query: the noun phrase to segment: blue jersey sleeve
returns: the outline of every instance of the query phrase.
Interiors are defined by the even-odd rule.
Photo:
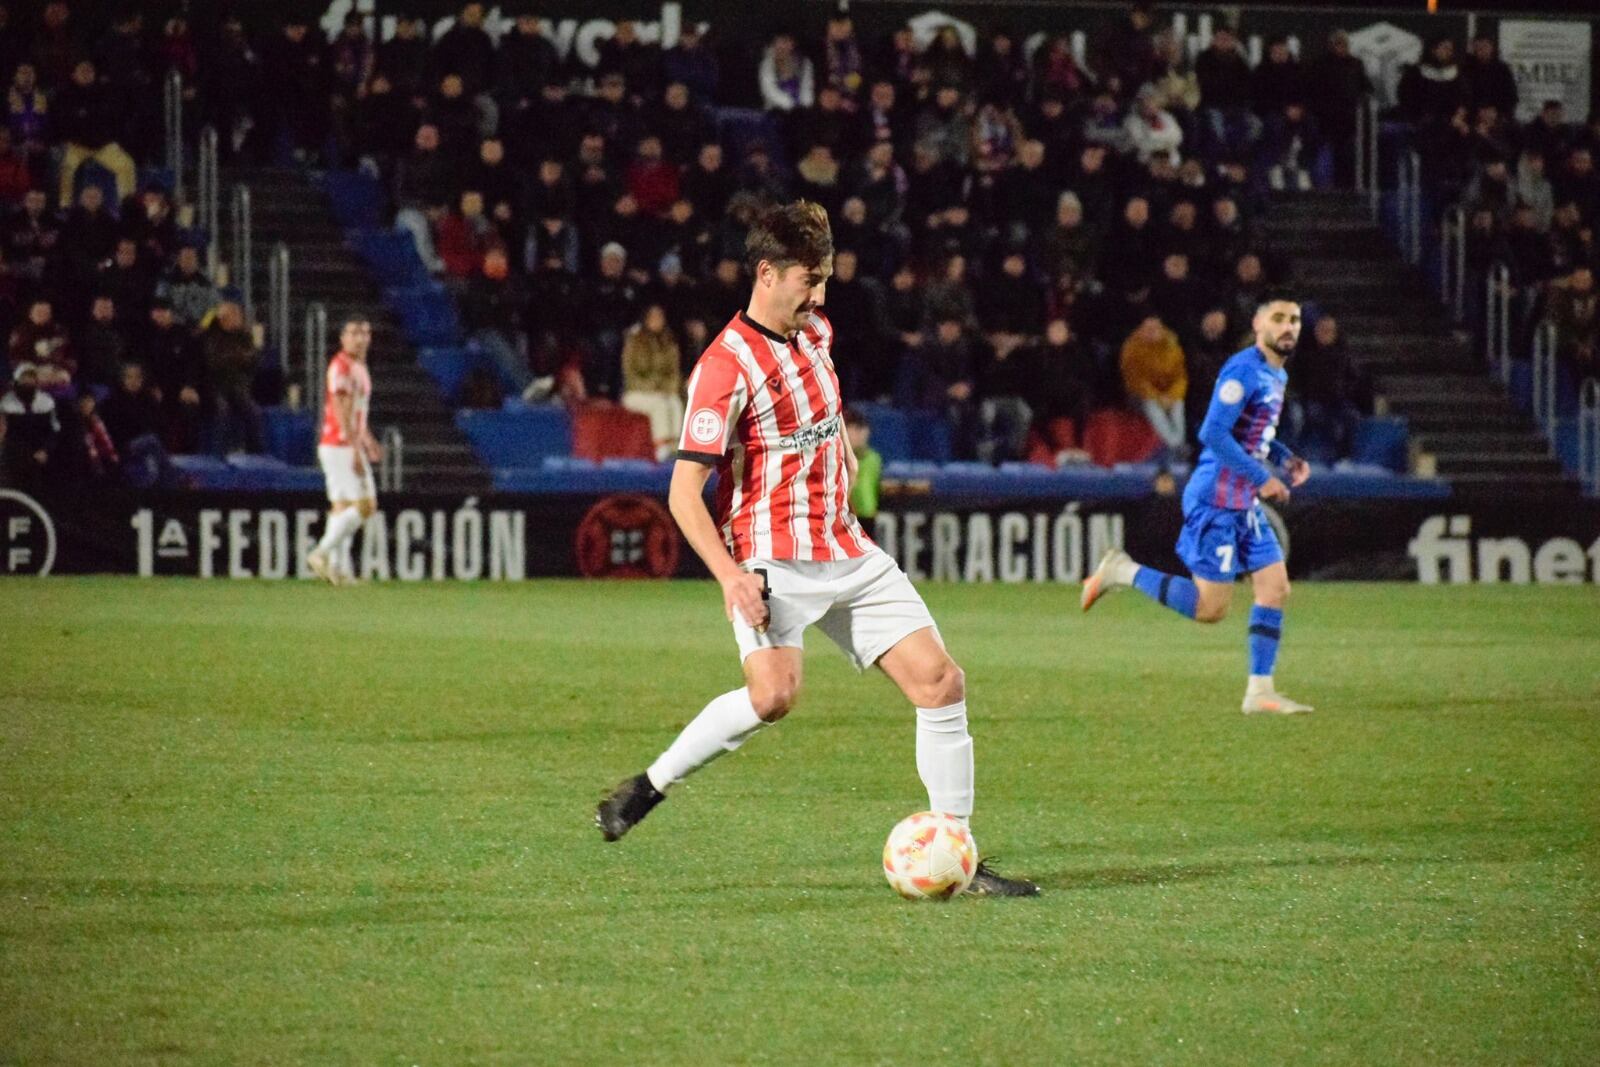
[[[1269,443],[1268,459],[1275,466],[1282,466],[1295,456],[1292,449],[1280,440],[1275,439]]]
[[[1232,431],[1239,420],[1251,391],[1249,385],[1235,374],[1219,377],[1208,411],[1199,432],[1199,439],[1225,467],[1244,477],[1258,489],[1274,476],[1272,472],[1258,460],[1248,454],[1234,437]]]

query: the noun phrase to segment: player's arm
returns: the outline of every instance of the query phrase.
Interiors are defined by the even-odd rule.
[[[762,579],[739,568],[730,554],[702,496],[712,470],[726,454],[749,393],[737,360],[715,342],[697,363],[688,385],[685,423],[669,491],[669,509],[688,543],[722,587],[725,612],[730,621],[736,608],[743,619],[757,629],[764,629],[768,619],[767,607],[762,598]]]
[[[1285,471],[1289,476],[1289,484],[1291,488],[1297,488],[1308,480],[1312,472],[1308,462],[1295,454],[1289,447],[1280,440],[1275,439],[1269,444],[1268,457],[1273,467]]]
[[[1211,450],[1223,466],[1246,478],[1265,499],[1287,499],[1287,488],[1266,465],[1247,453],[1233,436],[1232,430],[1241,416],[1249,390],[1243,381],[1234,377],[1223,377],[1218,380],[1211,403],[1198,435],[1202,444]]]
[[[688,543],[722,587],[726,615],[731,621],[736,608],[745,620],[758,629],[764,628],[767,621],[767,607],[762,597],[762,582],[758,577],[739,568],[728,551],[704,500],[704,489],[712,470],[710,465],[698,460],[681,458],[675,463],[669,491],[669,509]]]
[[[859,460],[847,434],[845,434],[843,444],[846,472],[846,495],[853,489],[859,474]]]

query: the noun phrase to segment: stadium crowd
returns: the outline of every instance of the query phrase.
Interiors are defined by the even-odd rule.
[[[497,41],[486,29],[484,5],[469,2],[436,38],[423,18],[401,17],[386,41],[354,14],[332,38],[293,13],[257,35],[223,7],[201,26],[177,17],[149,24],[135,6],[92,35],[56,0],[25,24],[0,10],[0,73],[10,85],[0,141],[0,315],[7,339],[5,477],[111,478],[134,455],[261,448],[260,405],[281,392],[237,297],[206,274],[189,206],[174,203],[158,171],[160,86],[171,70],[183,76],[189,120],[217,126],[229,161],[362,169],[381,178],[424,263],[455,294],[469,338],[496,363],[501,381],[536,401],[617,402],[646,414],[664,454],[677,434],[685,374],[715,329],[745,303],[744,233],[765,203],[803,195],[830,209],[838,252],[825,308],[842,338],[835,354],[847,397],[937,413],[949,421],[959,457],[1076,461],[1095,412],[1125,412],[1174,459],[1187,453],[1217,367],[1241,345],[1255,296],[1293,268],[1263,236],[1260,220],[1274,196],[1351,179],[1354,118],[1371,86],[1341,33],[1304,59],[1276,39],[1253,70],[1234,32],[1222,26],[1194,57],[1146,5],[1133,5],[1095,35],[1082,62],[1063,35],[1025,56],[1019,36],[996,30],[968,49],[952,27],[922,43],[909,28],[867,41],[839,14],[816,40],[779,33],[753,54],[717,46],[717,28],[690,26],[665,50],[620,20],[592,69],[560,55],[539,16],[522,13]],[[1506,79],[1464,66],[1447,82],[1445,41],[1402,83],[1401,110],[1438,142],[1438,173],[1472,203],[1473,262],[1508,253],[1551,299],[1575,358],[1594,359],[1593,242],[1595,124],[1575,132],[1548,112],[1524,130],[1511,125]],[[1300,419],[1345,423],[1368,402],[1332,317],[1310,327],[1290,390]]]

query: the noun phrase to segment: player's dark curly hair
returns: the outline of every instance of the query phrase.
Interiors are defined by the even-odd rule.
[[[1284,302],[1297,304],[1301,303],[1299,297],[1287,287],[1277,286],[1265,288],[1256,302],[1255,310],[1258,311],[1262,308],[1276,302]]]
[[[834,252],[830,225],[826,210],[820,205],[803,199],[764,210],[750,229],[746,242],[746,258],[748,267],[753,274],[760,262],[767,261],[780,271],[796,264],[810,268],[822,266],[831,260]]]

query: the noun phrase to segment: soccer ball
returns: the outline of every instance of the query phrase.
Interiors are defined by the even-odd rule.
[[[958,819],[946,814],[927,811],[909,816],[896,825],[887,839],[883,853],[883,868],[890,886],[903,897],[913,900],[946,899],[963,892],[971,883],[978,861],[977,845],[968,827]]]

